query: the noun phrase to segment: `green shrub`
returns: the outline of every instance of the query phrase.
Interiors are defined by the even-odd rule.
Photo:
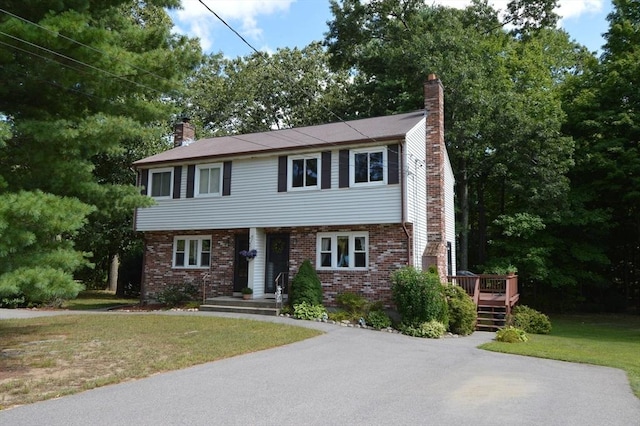
[[[0,298],[5,298],[9,301],[24,298],[24,303],[28,306],[46,305],[51,306],[58,306],[65,300],[76,298],[80,291],[84,290],[84,285],[73,280],[72,276],[68,273],[61,269],[57,269],[49,266],[35,266],[15,269],[15,270],[0,274]]]
[[[403,324],[400,327],[400,331],[404,334],[415,337],[428,338],[441,338],[445,334],[446,328],[444,324],[440,322],[435,320],[431,320],[415,326]]]
[[[291,283],[289,298],[290,305],[295,307],[295,305],[305,302],[311,305],[322,305],[323,300],[322,287],[321,283],[314,268],[309,260],[305,260],[301,265],[297,273]]]
[[[371,310],[368,314],[366,318],[366,323],[372,327],[379,330],[391,326],[392,322],[388,315],[384,311],[380,310]]]
[[[156,297],[159,302],[168,306],[169,307],[174,307],[189,301],[193,301],[198,295],[198,289],[196,285],[192,283],[186,283],[182,284],[176,284],[168,285],[165,289],[158,293]]]
[[[336,298],[336,303],[345,310],[349,313],[355,318],[359,318],[364,316],[366,312],[368,301],[363,297],[359,295],[354,293],[347,292],[339,294]]]
[[[528,338],[525,331],[521,329],[512,326],[508,326],[501,329],[496,332],[496,336],[495,340],[502,342],[511,343],[527,342]]]
[[[21,308],[27,307],[27,303],[25,297],[22,295],[15,295],[17,296],[11,297],[0,298],[0,308],[6,308],[10,309]]]
[[[303,302],[298,304],[294,305],[294,317],[305,320],[313,320],[322,318],[326,312],[325,308],[321,305],[313,305],[306,302]]]
[[[548,316],[540,312],[525,305],[518,305],[513,310],[508,322],[514,326],[523,330],[528,333],[537,334],[550,334],[552,326]]]
[[[447,298],[449,323],[448,326],[451,333],[462,335],[470,335],[475,329],[477,318],[477,309],[473,300],[462,287],[449,284],[445,286],[445,293]]]
[[[448,325],[448,309],[443,287],[437,274],[419,271],[412,267],[406,267],[396,271],[391,275],[393,299],[405,325],[417,327],[426,322],[434,320]]]
[[[351,314],[344,310],[339,310],[337,311],[331,312],[328,314],[328,318],[334,321],[339,322],[346,320],[352,321],[352,317]]]

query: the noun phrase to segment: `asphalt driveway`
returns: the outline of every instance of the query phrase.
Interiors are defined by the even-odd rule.
[[[279,318],[256,318],[308,326],[327,331],[322,336],[293,344],[116,385],[109,386],[58,399],[0,411],[0,425],[359,425],[623,425],[640,426],[640,401],[631,392],[625,373],[615,369],[487,352],[476,349],[478,344],[492,339],[493,333],[477,332],[468,337],[434,340],[413,338],[395,334]],[[0,318],[10,315],[0,309]]]

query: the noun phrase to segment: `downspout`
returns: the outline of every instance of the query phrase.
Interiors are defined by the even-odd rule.
[[[403,151],[402,146],[403,140],[398,144],[399,148],[399,152],[398,155],[400,163],[400,167],[401,175],[400,179],[401,185],[401,219],[402,227],[407,237],[407,252],[408,266],[413,266],[413,259],[411,255],[412,241],[412,237],[406,226],[406,217],[407,215],[405,203],[406,197],[406,183],[405,178],[409,176],[405,172],[405,165]]]

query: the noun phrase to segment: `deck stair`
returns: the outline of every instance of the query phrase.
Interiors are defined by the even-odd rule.
[[[507,318],[513,307],[519,300],[517,275],[472,275],[452,276],[448,277],[448,282],[461,286],[473,300],[477,307],[478,318],[477,322],[476,329],[480,331],[495,331],[505,326]]]
[[[506,319],[507,315],[505,306],[485,305],[478,305],[478,315],[476,327],[476,330],[481,331],[495,331],[506,326]]]
[[[245,300],[240,297],[215,297],[206,299],[204,303],[199,308],[200,311],[224,312],[231,313],[240,313],[258,315],[276,316],[279,315],[280,309],[276,304],[275,299],[253,299]]]

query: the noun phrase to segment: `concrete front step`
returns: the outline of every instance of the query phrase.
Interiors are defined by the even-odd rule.
[[[226,312],[252,314],[260,315],[277,316],[279,313],[279,307],[281,306],[276,307],[275,299],[251,299],[245,300],[239,297],[217,297],[213,298],[209,298],[198,308],[203,311]]]
[[[216,305],[204,304],[199,307],[199,311],[225,312],[230,313],[237,313],[258,315],[275,316],[279,315],[279,309],[273,308],[266,308],[250,306],[232,306]]]

